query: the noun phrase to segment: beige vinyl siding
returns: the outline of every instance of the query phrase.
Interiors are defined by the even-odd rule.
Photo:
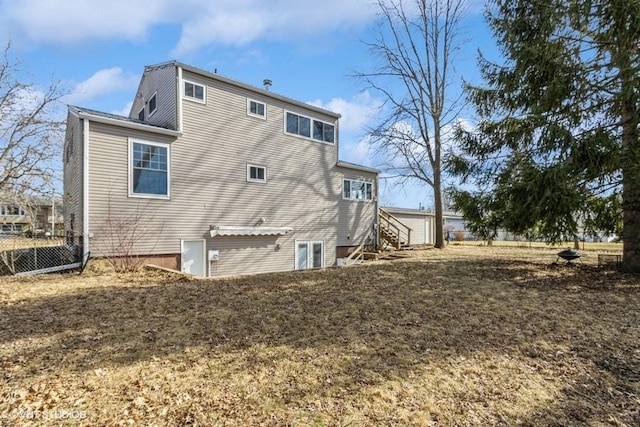
[[[362,171],[349,168],[336,166],[334,174],[339,175],[339,196],[340,200],[339,204],[337,221],[338,227],[338,242],[337,246],[358,246],[364,243],[374,243],[375,239],[375,231],[373,227],[376,217],[377,205],[376,201],[378,192],[375,173]],[[372,183],[373,200],[346,200],[342,199],[343,184],[343,179],[350,179]]]
[[[259,99],[267,104],[267,121],[246,115],[246,97],[256,98],[250,91],[212,79],[207,83],[207,104],[183,100],[183,135],[175,139],[92,122],[90,159],[91,175],[90,215],[93,250],[106,243],[105,220],[111,211],[126,217],[141,217],[146,227],[153,231],[139,245],[138,250],[144,254],[163,254],[180,253],[180,239],[206,239],[208,249],[220,250],[219,260],[208,264],[212,275],[226,275],[291,270],[295,269],[295,240],[324,241],[324,266],[330,266],[336,263],[336,245],[359,245],[371,232],[375,214],[375,203],[342,201],[342,179],[347,172],[350,177],[375,181],[375,175],[337,166],[337,144],[328,144],[284,134],[284,109],[330,123],[336,123],[336,117],[298,108],[293,109],[280,100]],[[128,137],[171,144],[171,200],[158,200],[128,197]],[[283,236],[210,236],[210,226],[255,226],[262,217],[266,227],[291,227],[295,231]],[[247,163],[265,166],[267,170],[267,183],[246,182],[246,167]],[[200,83],[208,81],[186,72],[184,79]]]
[[[83,219],[82,215],[83,197],[83,165],[82,161],[83,157],[83,130],[82,121],[69,111],[67,118],[67,126],[65,136],[65,143],[63,157],[63,194],[65,230],[73,232],[75,243],[80,243],[80,237],[83,232]],[[72,230],[71,223],[72,213],[74,218]]]
[[[145,69],[145,71],[132,108],[130,117],[136,119],[141,108],[145,105],[145,122],[161,127],[175,130],[177,129],[176,78],[176,69],[174,64],[167,64],[167,65]],[[149,112],[147,103],[154,94],[156,94],[157,109],[153,115],[149,117]]]

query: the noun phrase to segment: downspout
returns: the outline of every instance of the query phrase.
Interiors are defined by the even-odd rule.
[[[83,215],[83,257],[82,262],[84,266],[88,259],[90,251],[89,211],[89,119],[83,119],[83,159],[82,163],[83,167],[83,209],[82,207]]]
[[[373,226],[374,232],[374,240],[375,248],[377,251],[380,247],[380,241],[379,218],[379,173],[376,173],[375,192],[375,203],[374,222]]]
[[[178,66],[177,69],[176,94],[176,104],[177,122],[176,124],[178,128],[177,130],[181,132],[183,131],[183,112],[182,95],[181,90],[182,92],[182,83],[181,85],[183,73],[182,67]]]

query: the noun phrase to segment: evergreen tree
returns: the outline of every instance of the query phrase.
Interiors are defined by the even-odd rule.
[[[616,201],[622,195],[624,260],[627,270],[640,271],[640,148],[639,144],[640,52],[640,2],[636,0],[493,0],[488,4],[486,16],[505,60],[503,64],[495,64],[480,55],[479,64],[485,86],[467,86],[470,99],[475,106],[480,119],[475,130],[458,129],[461,153],[448,159],[448,166],[465,180],[476,184],[477,191],[456,194],[453,198],[463,200],[472,197],[498,211],[494,216],[499,217],[507,230],[521,234],[533,230],[552,243],[576,237],[579,223],[608,225],[608,232],[615,231],[615,211],[621,207]]]

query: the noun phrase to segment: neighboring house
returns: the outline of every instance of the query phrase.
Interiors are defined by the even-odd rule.
[[[51,198],[31,196],[33,197],[22,196],[13,200],[0,201],[0,234],[6,234],[21,235],[27,233],[31,233],[37,235],[43,235],[46,233],[61,235],[64,226],[62,201],[59,197]]]
[[[169,62],[145,68],[128,118],[71,106],[68,114],[64,156],[64,191],[66,228],[69,238],[82,245],[85,257],[118,256],[117,241],[129,238],[134,253],[153,262],[201,276],[235,275],[333,266],[355,246],[376,241],[378,170],[339,161],[339,115],[286,97],[177,62]]]

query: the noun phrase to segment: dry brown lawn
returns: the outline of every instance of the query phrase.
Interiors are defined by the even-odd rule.
[[[551,266],[556,250],[451,246],[445,250],[412,251],[412,258],[345,268],[212,280],[194,280],[148,272],[144,275],[58,275],[0,280],[0,425],[168,425],[311,426],[547,425],[640,426],[640,278],[617,272],[597,271],[593,252],[575,266]]]

